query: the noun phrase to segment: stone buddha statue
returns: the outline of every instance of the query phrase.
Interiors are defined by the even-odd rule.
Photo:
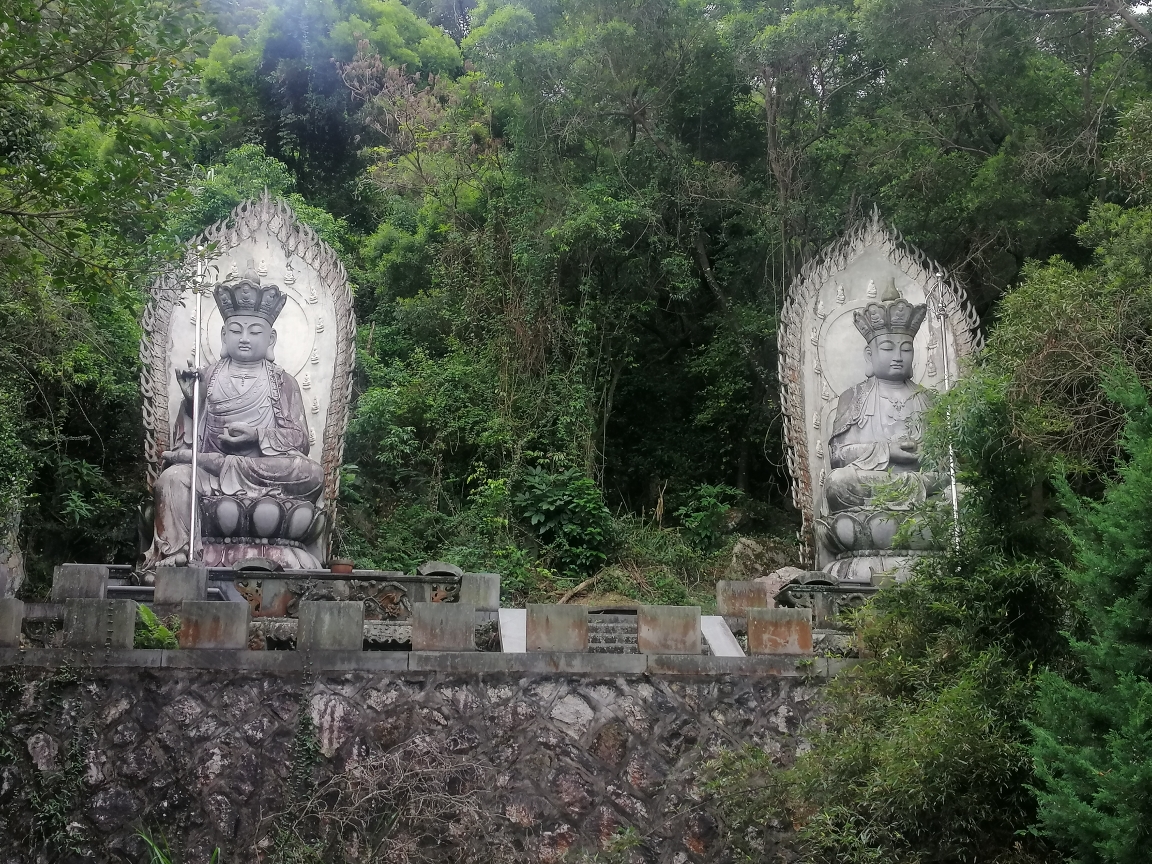
[[[164,469],[154,483],[155,533],[144,563],[145,570],[188,563],[191,516],[191,483],[196,482],[200,503],[204,564],[225,567],[244,557],[265,557],[287,568],[318,568],[321,564],[304,546],[313,527],[324,482],[322,466],[308,457],[310,444],[300,387],[292,376],[274,362],[275,321],[288,299],[277,285],[263,285],[250,263],[246,273],[238,279],[216,285],[213,295],[223,320],[221,359],[199,369],[178,370],[175,375],[184,399],[173,428],[173,449],[163,452]],[[200,396],[199,429],[193,429],[193,401],[198,379]],[[197,468],[193,477],[192,435],[198,439]]]
[[[865,341],[864,353],[867,378],[840,393],[827,443],[831,469],[824,480],[825,513],[816,521],[822,541],[838,558],[837,575],[842,579],[868,578],[869,573],[848,573],[862,568],[869,553],[890,554],[896,533],[911,511],[942,490],[947,482],[938,474],[921,471],[922,415],[929,404],[930,391],[912,382],[915,337],[926,316],[926,305],[914,305],[901,298],[891,282],[880,298],[853,312],[853,322]],[[907,548],[925,547],[930,539],[922,533],[910,540]]]

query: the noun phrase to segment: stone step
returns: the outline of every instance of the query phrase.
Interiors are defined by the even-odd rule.
[[[591,614],[589,618],[589,653],[616,654],[638,654],[636,615]]]
[[[589,615],[589,653],[634,654],[639,653],[637,641],[637,620],[636,615],[595,613]],[[701,654],[712,655],[707,642],[701,637]]]

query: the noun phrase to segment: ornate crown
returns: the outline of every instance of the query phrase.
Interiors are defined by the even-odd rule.
[[[261,286],[260,278],[255,270],[253,261],[249,260],[244,274],[234,281],[217,284],[214,289],[214,297],[223,319],[227,319],[236,315],[248,315],[262,318],[273,324],[287,301],[287,296],[275,285]]]
[[[926,304],[914,305],[900,297],[893,280],[890,280],[879,302],[872,302],[865,307],[854,312],[854,324],[868,343],[881,334],[901,334],[915,336],[928,313]]]

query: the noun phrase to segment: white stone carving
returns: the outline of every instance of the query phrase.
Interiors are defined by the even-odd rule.
[[[894,279],[896,289],[909,302],[944,310],[946,325],[942,332],[939,319],[931,315],[914,340],[915,354],[912,381],[936,390],[944,385],[939,369],[946,353],[950,369],[959,370],[959,361],[983,345],[978,319],[959,284],[882,222],[876,210],[805,266],[791,286],[782,312],[779,333],[779,372],[787,461],[793,480],[793,501],[802,514],[801,543],[807,564],[819,569],[829,562],[815,543],[814,526],[821,507],[827,436],[831,434],[836,402],[824,399],[825,388],[839,395],[866,378],[862,338],[853,323],[853,312],[867,304],[871,290]],[[829,312],[823,320],[816,315],[821,306]],[[812,344],[812,328],[816,328],[820,338]],[[931,376],[929,360],[938,373]],[[929,341],[936,341],[936,347],[929,351]],[[849,292],[845,285],[860,286]]]
[[[260,260],[264,282],[281,285],[289,300],[274,324],[278,335],[274,361],[300,382],[307,373],[311,398],[310,414],[319,417],[321,432],[309,428],[310,440],[320,444],[307,455],[323,466],[325,482],[321,502],[331,527],[338,493],[345,432],[348,420],[354,358],[355,320],[347,273],[333,250],[310,228],[298,222],[293,210],[284,202],[266,196],[242,203],[226,218],[189,242],[182,267],[168,269],[157,279],[142,319],[141,380],[149,486],[162,470],[161,453],[171,448],[172,427],[182,398],[176,382],[174,358],[191,358],[197,329],[187,314],[173,315],[175,308],[192,309],[197,245],[207,248],[207,285],[221,280],[220,272],[227,261],[229,279],[239,275],[238,261]],[[210,293],[202,301],[202,363],[214,363],[219,357],[222,320]],[[301,274],[317,300],[311,304],[294,283]],[[318,556],[323,561],[328,554],[325,547]],[[325,318],[335,325],[324,327]]]

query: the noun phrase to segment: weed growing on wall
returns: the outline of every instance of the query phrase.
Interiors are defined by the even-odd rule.
[[[18,736],[11,725],[16,700],[27,697],[24,680],[18,673],[9,673],[0,680],[0,759],[5,764],[16,766],[23,781],[5,808],[11,836],[22,840],[22,851],[32,856],[46,855],[48,860],[58,860],[69,855],[85,854],[89,839],[87,830],[72,818],[83,797],[86,752],[94,739],[92,730],[84,724],[77,726],[68,740],[62,744],[49,736],[45,730],[61,728],[64,694],[81,679],[72,667],[62,667],[36,684],[33,697],[37,701],[39,722],[33,730],[23,728]],[[33,764],[33,748],[40,764]]]
[[[137,606],[138,612],[137,620],[135,625],[133,647],[139,649],[175,649],[179,648],[175,633],[179,630],[179,619],[172,615],[162,622],[149,607],[142,604]]]

